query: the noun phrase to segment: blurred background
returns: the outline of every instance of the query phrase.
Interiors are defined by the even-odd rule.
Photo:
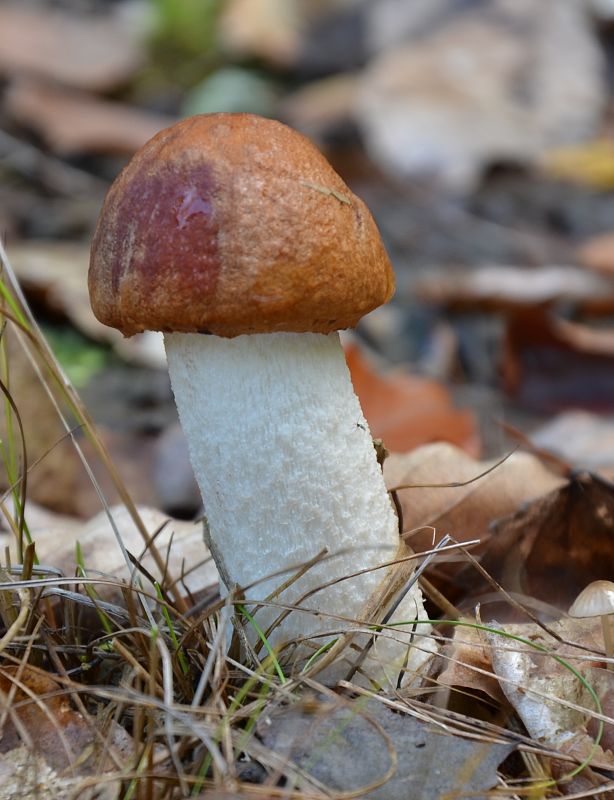
[[[89,242],[106,189],[133,152],[160,129],[186,115],[218,111],[248,111],[279,119],[311,136],[354,191],[365,199],[378,223],[396,271],[398,288],[393,302],[369,316],[347,342],[348,362],[372,430],[391,450],[406,451],[428,442],[447,440],[475,457],[501,455],[520,443],[563,460],[569,467],[614,475],[614,2],[608,0],[109,0],[17,0],[0,3],[0,232],[12,265],[57,354],[83,396],[136,500],[187,518],[197,513],[200,503],[177,422],[160,341],[156,335],[124,340],[95,321],[90,311],[86,283]],[[41,386],[17,349],[11,356],[11,390],[22,413],[31,462],[41,459],[29,482],[30,499],[67,514],[90,516],[100,505],[67,444]]]

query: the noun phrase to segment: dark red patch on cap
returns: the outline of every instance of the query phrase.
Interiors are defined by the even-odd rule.
[[[175,162],[157,164],[153,157],[148,165],[140,164],[138,173],[119,181],[114,201],[112,257],[110,261],[112,291],[121,295],[123,279],[130,276],[133,288],[136,280],[142,295],[139,306],[147,306],[147,292],[153,302],[158,302],[162,294],[168,297],[176,308],[181,302],[197,297],[205,300],[215,294],[220,268],[218,249],[218,225],[215,218],[213,197],[215,185],[207,165],[192,166]]]

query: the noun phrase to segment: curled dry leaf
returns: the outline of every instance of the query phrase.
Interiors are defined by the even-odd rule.
[[[557,658],[568,663],[583,676],[600,698],[612,692],[614,685],[614,673],[601,668],[598,657],[585,650],[603,651],[603,640],[599,621],[575,620],[567,618],[552,624],[551,629],[562,638],[562,642],[558,642],[535,624],[509,625],[502,628],[502,632],[528,641],[547,652],[493,633],[487,634],[492,650],[492,664],[505,695],[522,720],[530,735],[537,740],[581,760],[591,755],[591,766],[614,769],[614,753],[599,746],[593,751],[595,744],[586,727],[597,711],[593,697],[576,675]],[[601,744],[612,742],[612,723],[606,723],[606,737]]]
[[[601,579],[610,580],[614,577],[614,485],[588,473],[583,473],[572,478],[569,483],[532,502],[519,510],[512,516],[497,521],[493,526],[492,536],[482,561],[484,567],[505,589],[522,593],[562,609],[567,609],[582,589],[592,581]]]
[[[353,385],[374,438],[382,438],[387,448],[392,451],[402,452],[429,442],[443,440],[454,443],[475,456],[479,450],[479,437],[476,420],[470,411],[454,409],[448,390],[441,384],[434,380],[402,373],[396,374],[380,375],[371,365],[355,344],[349,344],[346,348],[346,357]]]
[[[120,16],[91,17],[87,18],[51,10],[39,5],[35,8],[26,8],[25,4],[9,3],[0,6],[0,72],[11,75],[25,74],[36,75],[75,87],[95,91],[105,91],[113,88],[132,77],[142,62],[145,51],[136,35]]]
[[[159,131],[176,121],[172,118],[115,102],[98,99],[90,95],[29,79],[21,79],[13,83],[6,92],[5,107],[8,113],[21,124],[37,132],[55,152],[64,155],[96,153],[131,155]]]
[[[518,451],[490,472],[497,460],[479,462],[452,445],[440,443],[425,446],[406,454],[391,454],[384,464],[384,473],[387,486],[391,489],[400,486],[429,484],[424,488],[406,488],[398,491],[403,515],[403,527],[413,548],[419,551],[429,549],[447,533],[460,542],[479,539],[481,544],[473,553],[479,556],[490,539],[490,526],[493,521],[514,511],[522,504],[565,484],[565,480],[552,473],[534,456]],[[461,556],[453,555],[439,557],[430,577],[439,584],[452,578],[467,561]],[[439,485],[470,481],[463,486],[447,487]]]

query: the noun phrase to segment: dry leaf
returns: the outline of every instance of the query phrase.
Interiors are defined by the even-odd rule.
[[[543,649],[539,650],[516,640],[510,640],[494,633],[486,633],[492,648],[492,662],[494,670],[501,681],[501,687],[508,700],[517,712],[531,736],[545,745],[556,748],[581,760],[592,754],[591,765],[611,770],[614,766],[614,754],[599,747],[593,752],[594,743],[586,728],[593,712],[597,711],[593,698],[575,674],[552,655],[571,664],[590,684],[598,696],[603,697],[614,688],[614,673],[595,666],[595,662],[583,648],[604,649],[598,621],[564,619],[551,625],[551,629],[561,637],[563,642],[558,642],[533,623],[501,627],[503,633],[522,638]],[[575,708],[562,704],[561,700],[579,707]],[[610,729],[607,741],[612,740]]]
[[[99,322],[91,310],[87,280],[90,250],[89,245],[80,243],[50,240],[16,242],[10,246],[9,252],[11,264],[27,296],[55,316],[60,315],[66,318],[80,331],[96,341],[112,344],[117,352],[128,362],[166,369],[166,358],[161,334],[152,331],[136,335],[127,339],[118,331]]]
[[[83,520],[73,516],[53,512],[29,499],[26,504],[25,511],[25,516],[32,539],[37,545],[37,554],[40,558],[38,547],[38,543],[44,541],[56,543],[60,549],[63,543],[72,542],[74,556],[74,543],[83,527]],[[4,552],[6,548],[10,552],[13,563],[17,563],[15,541],[14,535],[8,524],[6,518],[3,514],[0,518],[0,549]],[[8,499],[7,506],[13,520],[17,517],[13,502]],[[52,556],[55,562],[55,554],[52,547],[48,544],[46,550],[47,554]],[[56,564],[46,562],[50,567]]]
[[[451,642],[445,647],[442,655],[446,658],[443,662],[445,666],[443,670],[437,678],[437,683],[441,685],[456,688],[467,689],[484,693],[499,704],[503,699],[503,695],[498,681],[492,673],[491,650],[483,632],[476,628],[459,626],[455,628]]]
[[[441,13],[416,36],[386,50],[372,59],[366,70],[357,115],[369,154],[393,176],[435,175],[454,190],[468,191],[476,184],[486,165],[502,162],[528,163],[550,146],[585,140],[599,123],[606,99],[601,52],[582,8],[578,3],[543,0],[538,4],[530,0],[491,0],[488,15],[480,5],[464,4],[450,25],[450,14]]]
[[[174,118],[114,102],[98,99],[90,95],[29,79],[21,79],[11,84],[5,96],[5,107],[8,114],[21,124],[34,130],[44,139],[52,150],[64,156],[85,153],[97,153],[131,155],[159,131],[175,122]]]
[[[346,349],[346,357],[355,391],[359,398],[373,437],[383,439],[388,450],[402,452],[429,442],[443,440],[456,444],[475,456],[479,451],[479,437],[476,421],[470,411],[454,409],[450,395],[445,387],[432,379],[414,376],[404,373],[380,375],[371,366],[355,344],[350,344]]]
[[[229,0],[225,4],[219,22],[219,35],[223,47],[236,56],[262,59],[278,66],[288,65],[295,59],[299,45],[302,20],[299,5],[296,0]]]
[[[166,581],[158,568],[132,518],[125,506],[118,505],[110,508],[113,521],[125,548],[160,584],[178,580],[182,595],[188,591],[194,594],[216,586],[220,577],[204,542],[203,520],[197,522],[173,519],[159,510],[145,506],[136,506],[139,515],[167,566]],[[84,565],[91,577],[101,573],[119,580],[129,581],[131,572],[124,560],[106,511],[101,511],[87,522],[75,517],[57,514],[29,501],[26,505],[26,521],[41,564],[60,569],[66,576],[76,574],[76,543],[80,545]],[[9,549],[13,562],[17,562],[14,536],[2,518],[0,522],[0,547]],[[103,599],[114,600],[117,593],[113,588],[102,585],[96,590]]]
[[[0,5],[0,72],[11,75],[28,74],[39,76],[82,89],[97,91],[109,90],[131,78],[143,61],[143,48],[136,35],[120,16],[88,17],[51,10],[39,5],[35,9],[14,3]]]
[[[25,292],[54,315],[60,313],[68,318],[78,330],[96,340],[104,341],[109,328],[98,321],[91,310],[87,285],[87,273],[89,262],[89,246],[82,243],[49,241],[23,241],[10,245],[9,252],[11,264]]]
[[[478,462],[451,445],[441,443],[422,447],[408,454],[392,454],[384,463],[385,480],[389,489],[400,486],[429,484],[426,488],[402,488],[398,493],[403,515],[403,531],[411,534],[409,541],[413,548],[420,551],[429,549],[447,533],[460,542],[476,539],[480,539],[480,546],[471,550],[477,556],[483,551],[491,536],[490,527],[493,521],[514,511],[522,504],[565,484],[565,480],[552,473],[534,456],[520,452],[513,453],[508,459],[487,474],[479,477],[495,464],[496,460]],[[440,585],[458,572],[468,562],[460,555],[439,556],[428,577]],[[439,486],[448,483],[470,481],[479,478],[463,486],[455,487]]]
[[[67,769],[83,775],[115,769],[114,757],[124,761],[132,756],[132,744],[129,734],[112,720],[106,728],[96,724],[95,719],[88,721],[72,707],[69,698],[60,685],[44,673],[27,667],[2,666],[0,670],[0,708],[3,715],[8,709],[0,742],[0,753],[5,755],[25,744],[33,754],[43,757],[47,765],[58,772]]]
[[[614,311],[614,281],[603,276],[593,275],[578,267],[566,266],[546,266],[532,269],[512,266],[495,265],[468,270],[459,274],[451,274],[450,270],[440,271],[433,270],[419,280],[416,290],[419,297],[426,302],[451,307],[503,311],[537,305],[541,306],[564,302],[573,302],[578,310],[587,313],[609,313]]]
[[[492,537],[482,561],[483,565],[507,590],[520,592],[561,609],[567,609],[581,590],[591,581],[600,579],[614,580],[614,485],[595,476],[585,473],[573,477],[568,484],[534,501],[514,514],[493,524]]]
[[[501,369],[504,388],[519,402],[531,408],[550,411],[571,407],[605,411],[614,409],[614,330],[593,329],[548,315],[542,310],[536,308],[510,314],[504,343]]]
[[[18,340],[16,329],[9,325],[4,331],[3,340],[7,349],[7,358],[10,366],[9,381],[11,395],[18,409],[25,433],[27,460],[30,470],[27,483],[28,497],[32,500],[60,512],[71,514],[76,512],[76,503],[94,501],[95,493],[84,481],[84,471],[73,444],[59,418],[57,412],[21,344],[29,340],[22,337]],[[7,440],[5,415],[0,418],[0,438]],[[1,474],[0,485],[6,488],[8,475]],[[21,449],[16,442],[17,452],[21,461]]]
[[[351,122],[356,94],[359,87],[360,77],[355,74],[337,74],[307,84],[287,95],[281,102],[278,110],[282,119],[308,136],[320,140],[332,131]]]
[[[59,418],[57,411],[19,342],[14,327],[8,326],[4,333],[10,367],[10,387],[11,395],[19,411],[25,432],[27,459],[29,470],[27,485],[28,498],[57,512],[88,517],[100,509],[100,500],[84,468],[73,442]],[[158,496],[154,477],[156,444],[154,437],[138,432],[120,434],[100,428],[99,434],[110,453],[135,502],[158,506]],[[94,447],[77,426],[74,433],[109,503],[118,502],[119,498],[109,474],[102,465]],[[0,421],[0,436],[6,438],[4,417]],[[0,476],[0,485],[6,488],[7,474]],[[71,414],[60,401],[60,406],[71,421]],[[16,451],[21,459],[21,448],[17,441]],[[43,376],[49,381],[45,368],[41,366]]]
[[[199,592],[218,583],[218,573],[204,541],[202,521],[194,522],[173,519],[154,508],[139,506],[137,510],[150,536],[155,537],[154,542],[164,562],[168,564],[168,576],[193,593]],[[120,580],[129,580],[130,572],[124,560],[106,511],[102,511],[82,526],[80,530],[57,538],[41,534],[36,539],[37,553],[41,561],[59,567],[67,574],[73,574],[75,566],[75,543],[79,542],[88,574],[102,573]],[[145,543],[130,514],[124,506],[118,505],[109,510],[125,548],[160,584],[168,585],[170,581],[164,579],[149,552],[145,552]],[[110,598],[108,587],[101,586],[98,591],[106,599]]]
[[[531,443],[542,451],[547,451],[569,463],[575,471],[584,470],[594,472],[609,480],[614,480],[614,419],[582,411],[570,411],[560,414],[531,434]]]

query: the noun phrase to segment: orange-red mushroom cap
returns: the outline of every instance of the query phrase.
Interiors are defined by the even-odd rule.
[[[129,335],[145,330],[211,333],[228,337],[252,333],[313,331],[323,333],[354,326],[362,316],[388,300],[394,291],[394,276],[376,226],[365,204],[356,197],[308,139],[279,122],[247,114],[211,114],[186,119],[157,134],[134,157],[112,185],[105,200],[92,245],[89,280],[92,307],[99,320]]]

